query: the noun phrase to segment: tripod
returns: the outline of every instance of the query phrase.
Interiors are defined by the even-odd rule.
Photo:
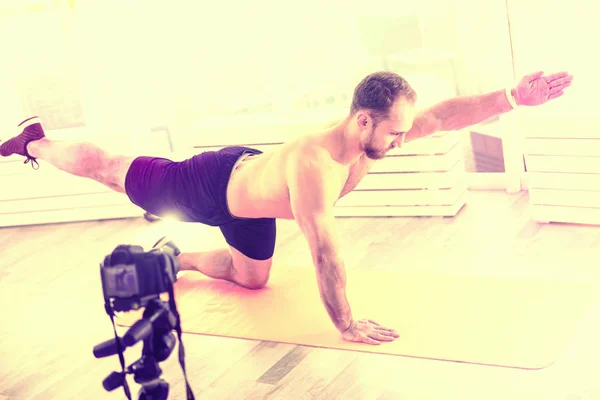
[[[108,340],[94,347],[94,354],[97,359],[120,353],[118,349],[132,346],[143,339],[142,357],[127,367],[124,372],[113,372],[103,380],[103,386],[107,391],[111,391],[126,384],[126,374],[133,374],[135,382],[142,386],[138,395],[138,400],[167,400],[169,391],[169,385],[164,379],[160,378],[162,371],[158,363],[167,360],[175,346],[176,340],[172,332],[176,325],[176,317],[166,303],[157,298],[150,299],[145,308],[142,319],[137,321],[125,334],[122,338]]]

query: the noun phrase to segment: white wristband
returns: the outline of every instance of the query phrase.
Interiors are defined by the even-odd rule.
[[[514,109],[518,107],[518,104],[517,104],[515,99],[512,94],[512,90],[510,87],[506,87],[505,91],[507,99],[509,102],[512,108]]]

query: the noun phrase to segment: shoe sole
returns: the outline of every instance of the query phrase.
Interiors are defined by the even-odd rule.
[[[153,249],[156,248],[160,248],[172,241],[166,236],[165,236],[160,239],[154,244]]]
[[[182,253],[181,252],[181,251],[177,246],[171,239],[166,236],[158,240],[152,248],[155,249],[159,249],[165,247],[163,246],[167,246],[170,247],[174,252],[176,257],[177,256]]]
[[[29,118],[21,122],[21,123],[17,126],[23,130],[28,127],[30,126],[38,123],[41,124],[41,120],[39,117],[35,116],[30,118]]]

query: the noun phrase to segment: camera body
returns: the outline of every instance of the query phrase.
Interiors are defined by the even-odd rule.
[[[113,311],[125,311],[136,310],[147,305],[149,301],[160,298],[160,294],[168,291],[177,279],[177,273],[180,268],[180,264],[173,252],[168,246],[158,249],[153,249],[146,252],[141,246],[131,245],[118,245],[112,253],[106,256],[100,267],[103,292],[105,300],[111,299]]]

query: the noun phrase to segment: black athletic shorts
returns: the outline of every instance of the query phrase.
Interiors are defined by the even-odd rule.
[[[125,181],[125,190],[131,201],[144,210],[157,216],[176,215],[179,220],[187,222],[196,222],[219,227],[228,244],[251,259],[264,260],[271,258],[274,252],[276,235],[276,220],[272,218],[246,219],[232,216],[227,205],[226,190],[233,167],[240,157],[245,154],[261,154],[259,150],[238,146],[229,146],[216,151],[207,151],[180,162],[158,157],[137,157],[128,170]]]

